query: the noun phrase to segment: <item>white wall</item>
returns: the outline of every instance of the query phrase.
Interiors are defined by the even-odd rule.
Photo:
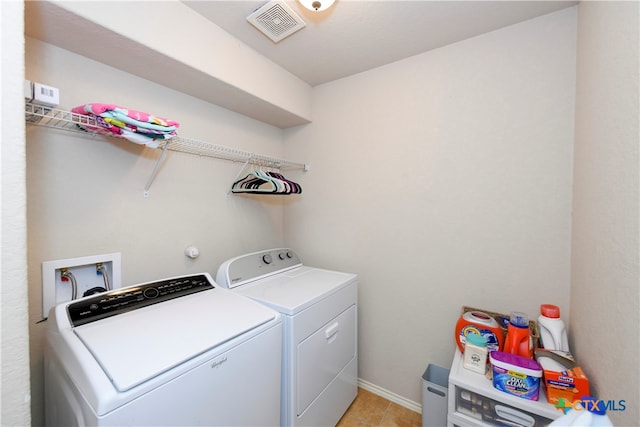
[[[504,311],[517,307],[534,315],[539,302],[554,301],[569,313],[569,269],[575,31],[575,10],[543,17],[315,89],[314,124],[286,131],[286,158],[311,161],[312,171],[298,174],[306,192],[300,200],[285,200],[284,216],[277,203],[234,198],[229,201],[222,194],[239,167],[230,163],[172,153],[145,200],[140,196],[157,154],[126,143],[55,135],[53,131],[29,128],[29,317],[31,344],[34,425],[42,425],[41,342],[43,325],[34,326],[40,315],[40,262],[45,259],[122,249],[126,284],[171,273],[205,269],[230,255],[269,245],[284,242],[298,249],[307,263],[356,272],[361,275],[361,377],[419,402],[419,380],[428,362],[448,366],[453,348],[452,327],[461,305],[468,304]],[[637,91],[637,82],[618,78],[637,62],[637,17],[637,10],[608,13],[588,1],[588,10],[580,13],[575,207],[570,323],[573,344],[603,398],[627,399],[628,409],[619,425],[637,425],[638,333],[637,222],[637,189],[622,183],[637,177],[637,128],[601,120],[600,100],[591,89],[605,90],[608,112],[629,112],[629,121],[638,120],[637,104],[629,100]],[[32,40],[27,45],[27,76],[61,86],[65,107],[88,100],[114,100],[183,121],[182,135],[280,156],[280,131]],[[9,229],[4,219],[21,216],[25,194],[19,182],[24,174],[20,136],[8,152],[5,136],[10,129],[2,125],[2,256],[3,424],[29,425],[24,257],[20,254],[26,240],[22,229]],[[17,122],[22,100],[4,91],[22,81],[21,15],[14,2],[0,2],[2,25],[2,122]],[[205,211],[197,219],[176,223],[172,201],[190,200]],[[87,200],[99,186],[94,206],[79,206],[77,198],[65,199],[64,187],[84,189]],[[90,161],[96,168],[83,168],[85,183],[77,183],[65,162]],[[204,253],[195,265],[181,255],[185,244],[196,242]],[[94,72],[106,72],[117,84],[101,89]],[[83,213],[76,224],[65,220],[64,205]],[[112,224],[93,241],[85,237],[104,221]],[[623,137],[610,153],[588,135],[614,142]],[[599,252],[581,249],[583,241],[590,246],[611,239]],[[36,166],[57,181],[54,185],[39,178]],[[597,320],[587,308],[603,300]],[[264,224],[276,228],[273,234],[254,233]],[[612,347],[628,348],[623,358],[613,357]],[[612,212],[599,205],[611,190],[610,201]],[[44,52],[47,61],[35,60],[33,52]],[[245,229],[246,221],[258,219],[257,227]],[[611,249],[621,258],[599,256]],[[135,236],[124,242],[122,230]],[[636,51],[631,63],[621,59]],[[149,223],[137,220],[149,212]],[[154,215],[170,217],[162,224]],[[598,186],[603,176],[608,188]],[[17,301],[4,297],[10,291]],[[17,267],[7,272],[7,262]]]
[[[170,151],[151,187],[149,198],[143,197],[143,189],[161,152],[124,141],[80,135],[30,125],[27,129],[29,304],[34,425],[41,424],[42,411],[42,344],[46,323],[35,324],[41,317],[41,265],[43,261],[113,252],[122,253],[122,284],[127,285],[181,274],[208,271],[214,275],[219,264],[229,257],[283,244],[283,230],[281,197],[225,196],[243,164]],[[59,87],[61,95],[61,108],[68,109],[87,102],[107,102],[180,121],[180,136],[277,157],[282,155],[282,130],[190,97],[34,39],[26,38],[26,75],[29,79]],[[200,249],[200,257],[192,261],[182,253],[191,243]]]
[[[571,8],[314,88],[314,123],[285,131],[288,156],[312,159],[312,169],[305,178],[305,193],[301,202],[285,208],[285,242],[299,250],[309,264],[357,273],[360,277],[359,349],[361,378],[415,402],[421,402],[421,376],[429,362],[449,367],[454,349],[454,326],[463,304],[506,313],[517,309],[536,316],[540,303],[556,303],[569,315],[569,294],[572,162],[575,82],[576,8]]]
[[[24,115],[22,111],[23,99],[22,83],[24,73],[23,46],[23,3],[14,2],[0,2],[1,82],[0,132],[1,182],[1,260],[0,264],[1,278],[1,323],[2,351],[0,376],[2,387],[0,425],[26,426],[30,424],[29,346],[27,304],[26,216],[25,159]]]
[[[580,5],[577,77],[572,259],[571,301],[572,345],[585,367],[600,398],[606,400],[626,400],[626,410],[609,412],[615,425],[630,426],[640,424],[639,392],[638,383],[640,376],[638,357],[640,350],[638,327],[640,323],[639,226],[639,160],[640,132],[638,120],[640,116],[639,95],[640,10],[638,2],[584,2]]]

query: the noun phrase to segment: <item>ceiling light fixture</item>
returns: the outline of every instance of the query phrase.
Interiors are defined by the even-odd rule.
[[[298,0],[304,7],[312,11],[324,11],[330,7],[334,4],[335,0]]]

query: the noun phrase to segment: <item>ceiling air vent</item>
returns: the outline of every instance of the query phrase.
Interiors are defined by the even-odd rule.
[[[297,15],[282,1],[274,0],[267,3],[248,16],[247,20],[259,30],[276,43],[299,30],[305,27],[304,21]]]

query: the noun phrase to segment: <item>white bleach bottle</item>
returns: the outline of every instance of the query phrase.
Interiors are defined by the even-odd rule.
[[[560,317],[560,310],[558,306],[550,304],[542,304],[540,307],[540,314],[537,320],[538,320],[539,333],[542,347],[549,350],[560,350],[565,352],[569,352],[569,348],[566,329],[564,323]]]

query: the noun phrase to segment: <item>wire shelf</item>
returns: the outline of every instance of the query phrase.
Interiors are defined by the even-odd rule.
[[[177,136],[160,144],[159,148],[163,148],[166,143],[168,150],[202,156],[222,159],[237,162],[247,162],[253,165],[278,169],[299,169],[308,170],[308,165],[304,163],[294,162],[210,143]],[[62,110],[51,108],[30,103],[25,103],[25,118],[27,123],[42,126],[76,132],[87,135],[97,135],[99,134],[82,128],[99,127],[100,125],[93,117]]]
[[[218,145],[206,142],[180,137],[175,137],[167,142],[169,150],[202,156],[215,158],[237,162],[242,162],[262,167],[266,167],[276,169],[297,169],[308,170],[308,165],[303,163],[299,163],[258,154]]]
[[[263,167],[275,169],[300,169],[308,172],[309,165],[305,163],[294,162],[206,142],[176,136],[159,144],[158,148],[163,151],[145,189],[145,196],[148,196],[149,189],[160,164],[164,158],[167,150],[243,163]],[[91,136],[104,135],[86,129],[101,126],[94,117],[25,102],[25,119],[27,124],[42,126]]]
[[[77,114],[70,112],[51,108],[30,103],[25,103],[25,117],[26,123],[31,124],[81,133],[87,135],[96,135],[85,130],[80,126],[95,127],[99,126],[97,122],[93,117]]]

